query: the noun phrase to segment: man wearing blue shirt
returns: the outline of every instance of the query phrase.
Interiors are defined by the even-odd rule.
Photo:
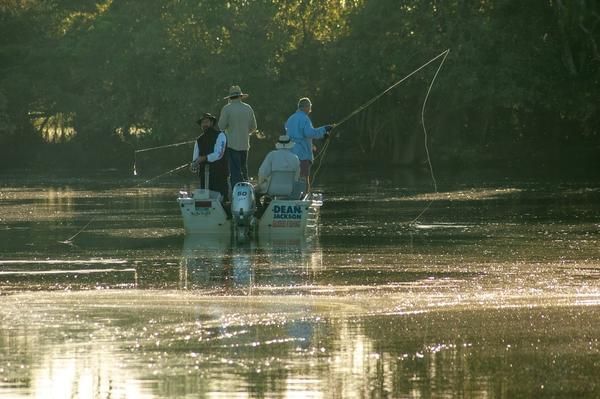
[[[329,137],[329,132],[333,129],[334,125],[328,125],[314,128],[308,114],[312,111],[312,104],[309,98],[303,97],[298,102],[298,108],[296,112],[289,117],[285,124],[285,129],[292,142],[294,142],[294,146],[290,151],[297,155],[300,161],[300,177],[305,179],[307,184],[307,191],[310,191],[310,170],[314,157],[312,139],[320,139]]]

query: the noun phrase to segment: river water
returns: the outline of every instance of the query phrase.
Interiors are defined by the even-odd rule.
[[[0,398],[224,398],[237,397],[314,398],[545,398],[600,398],[600,183],[596,179],[527,181],[499,178],[442,179],[436,194],[428,177],[401,173],[331,172],[315,184],[325,195],[318,231],[299,237],[237,241],[227,237],[185,237],[175,197],[187,179],[172,177],[137,187],[135,180],[3,178],[0,196]],[[429,205],[425,213],[413,221]]]

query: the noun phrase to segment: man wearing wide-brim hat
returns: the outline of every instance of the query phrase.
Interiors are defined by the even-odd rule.
[[[228,179],[229,171],[226,153],[227,142],[226,135],[215,127],[216,117],[209,113],[204,113],[201,118],[196,121],[200,126],[202,130],[202,134],[197,138],[194,148],[192,162],[190,166],[192,172],[198,173],[201,180],[201,187],[218,192],[222,195],[222,200],[225,201],[229,198],[229,192]],[[205,176],[204,170],[207,165],[209,169],[209,178],[208,187],[206,187]]]
[[[275,145],[276,149],[268,153],[261,165],[258,172],[258,181],[257,192],[264,193],[272,195],[292,196],[295,192],[300,174],[300,161],[298,157],[290,151],[295,146],[288,135],[281,135]],[[277,175],[280,178],[272,178]]]
[[[227,136],[227,149],[229,162],[230,176],[230,181],[232,189],[238,181],[248,181],[248,175],[247,160],[250,143],[249,137],[257,128],[256,120],[254,112],[251,106],[241,101],[249,95],[244,93],[239,86],[233,85],[229,90],[229,94],[224,98],[230,101],[222,108],[218,123],[219,127],[224,130]]]

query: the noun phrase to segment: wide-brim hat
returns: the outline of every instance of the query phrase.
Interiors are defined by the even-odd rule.
[[[290,137],[287,135],[280,135],[278,141],[275,145],[277,149],[290,149],[294,147],[295,143],[291,141]]]
[[[245,93],[243,93],[239,85],[234,85],[230,87],[228,96],[224,97],[224,99],[229,99],[233,97],[240,97],[245,98],[249,96],[249,94]]]
[[[207,119],[212,120],[214,124],[215,122],[216,124],[217,119],[215,116],[209,113],[204,113],[201,118],[196,121],[197,124],[201,125],[202,120]]]

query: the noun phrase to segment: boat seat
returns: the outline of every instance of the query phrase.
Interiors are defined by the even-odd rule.
[[[297,172],[293,171],[273,171],[271,174],[268,186],[266,192],[266,194],[274,198],[287,198],[291,197],[296,194],[297,182],[295,178]]]

